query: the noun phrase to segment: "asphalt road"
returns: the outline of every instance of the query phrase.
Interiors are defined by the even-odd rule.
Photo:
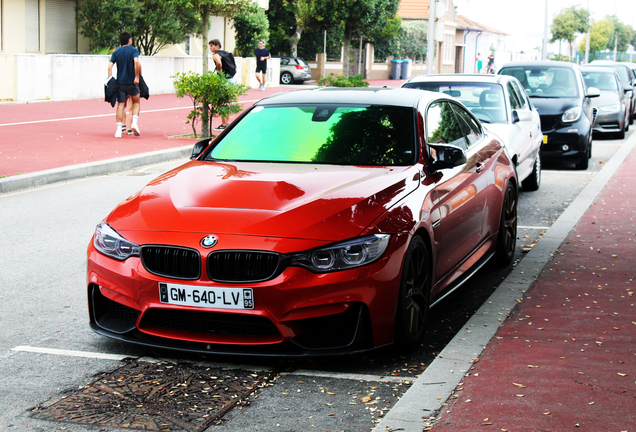
[[[34,419],[32,413],[96,380],[96,374],[112,372],[123,365],[122,358],[152,357],[182,368],[195,370],[194,362],[219,373],[267,375],[260,390],[223,416],[220,421],[224,431],[272,431],[342,430],[353,431],[371,430],[377,420],[391,408],[413,380],[422,372],[511,270],[486,268],[432,310],[424,344],[415,352],[406,354],[387,349],[363,356],[352,356],[318,360],[266,360],[247,358],[184,356],[170,352],[152,351],[122,344],[94,334],[87,325],[85,269],[85,250],[95,226],[118,203],[135,192],[157,175],[176,165],[168,163],[111,175],[71,181],[0,196],[0,334],[0,432],[65,430],[70,431],[118,430],[110,426],[88,426]],[[622,140],[595,139],[592,159],[589,170],[579,171],[567,166],[544,166],[542,185],[537,192],[522,192],[520,197],[518,243],[515,262],[519,261],[619,147]]]

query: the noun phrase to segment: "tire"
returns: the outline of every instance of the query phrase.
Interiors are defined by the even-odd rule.
[[[283,72],[280,77],[280,82],[283,84],[293,84],[294,80],[293,76],[291,73],[287,72]]]
[[[625,129],[621,130],[620,132],[616,133],[616,138],[619,139],[624,139],[625,137]]]
[[[539,189],[541,181],[541,155],[539,151],[536,158],[531,175],[522,181],[522,186],[525,191],[535,191]]]
[[[517,229],[517,194],[515,186],[509,182],[505,191],[501,215],[499,230],[497,238],[496,250],[494,259],[496,265],[503,267],[509,265],[512,261],[516,247]]]
[[[431,278],[431,264],[429,250],[423,239],[419,236],[414,236],[406,252],[400,285],[395,324],[395,341],[400,349],[411,351],[419,347],[423,339],[425,324],[428,313],[430,302]]]
[[[587,149],[586,153],[581,159],[577,164],[576,162],[575,168],[580,170],[584,170],[588,169],[589,165],[589,160],[591,159],[592,143],[590,142]]]

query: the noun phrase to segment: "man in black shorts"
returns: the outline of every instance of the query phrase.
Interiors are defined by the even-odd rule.
[[[256,63],[256,78],[259,83],[259,89],[265,90],[266,75],[267,67],[267,61],[270,57],[269,51],[265,47],[265,40],[259,40],[258,47],[255,51]]]
[[[116,118],[117,124],[117,129],[115,133],[116,138],[122,138],[122,125],[124,118],[124,112],[128,96],[131,96],[132,106],[132,123],[131,128],[135,136],[139,136],[140,132],[138,124],[138,118],[140,110],[140,93],[139,84],[141,72],[141,66],[139,60],[139,53],[138,49],[132,46],[132,38],[129,32],[123,32],[119,36],[121,47],[114,51],[111,57],[108,68],[108,76],[112,77],[112,68],[115,63],[117,66],[117,75],[118,89]]]

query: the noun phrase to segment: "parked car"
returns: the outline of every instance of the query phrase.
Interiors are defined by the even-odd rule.
[[[91,328],[99,334],[151,347],[163,347],[193,352],[301,356],[360,352],[395,343],[411,349],[421,344],[428,310],[491,259],[503,265],[511,263],[516,244],[518,187],[515,169],[501,141],[483,128],[477,119],[457,101],[443,94],[392,88],[325,89],[278,93],[253,105],[214,140],[206,139],[195,144],[191,161],[158,177],[115,208],[98,226],[88,247],[87,288]]]
[[[632,124],[634,119],[636,116],[636,94],[634,94],[634,88],[636,85],[636,74],[634,74],[633,69],[626,63],[622,63],[605,60],[594,60],[589,64],[598,67],[606,67],[613,68],[618,74],[621,81],[624,92],[628,95],[630,100],[629,119],[629,124]]]
[[[587,169],[592,151],[592,126],[594,122],[591,98],[600,96],[600,90],[586,87],[579,67],[572,63],[553,61],[526,61],[524,62],[511,62],[504,64],[498,74],[517,77],[540,115],[543,136],[542,159],[555,161],[575,163],[577,169]]]
[[[593,87],[598,88],[601,94],[598,98],[592,99],[593,106],[596,111],[595,119],[592,130],[596,133],[608,133],[617,134],[618,138],[622,140],[625,136],[625,132],[629,129],[630,106],[631,100],[628,94],[624,92],[622,84],[618,75],[615,69],[592,66],[582,66],[581,69],[585,82],[588,87]]]
[[[285,84],[303,83],[311,79],[312,76],[311,69],[305,61],[296,57],[278,57],[280,60],[280,83]]]
[[[505,75],[485,75],[450,74],[446,75],[427,75],[417,76],[405,82],[401,87],[441,92],[456,98],[461,102],[483,123],[486,128],[501,137],[509,151],[517,170],[517,175],[525,190],[533,191],[539,189],[541,177],[541,147],[543,138],[539,114],[532,105],[524,89],[516,78]]]

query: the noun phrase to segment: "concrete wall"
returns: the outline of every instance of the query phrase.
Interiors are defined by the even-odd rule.
[[[0,101],[28,102],[42,100],[52,100],[56,101],[100,98],[104,96],[104,84],[106,80],[110,55],[59,55],[19,54],[17,55],[0,55],[0,74],[3,78],[0,82]],[[175,93],[172,76],[179,72],[193,71],[202,73],[202,57],[187,57],[141,56],[142,74],[152,94]],[[235,81],[253,87],[258,87],[254,74],[255,62],[253,57],[244,59],[236,57],[237,71]],[[267,86],[279,86],[280,65],[277,59],[270,59],[268,63]]]

